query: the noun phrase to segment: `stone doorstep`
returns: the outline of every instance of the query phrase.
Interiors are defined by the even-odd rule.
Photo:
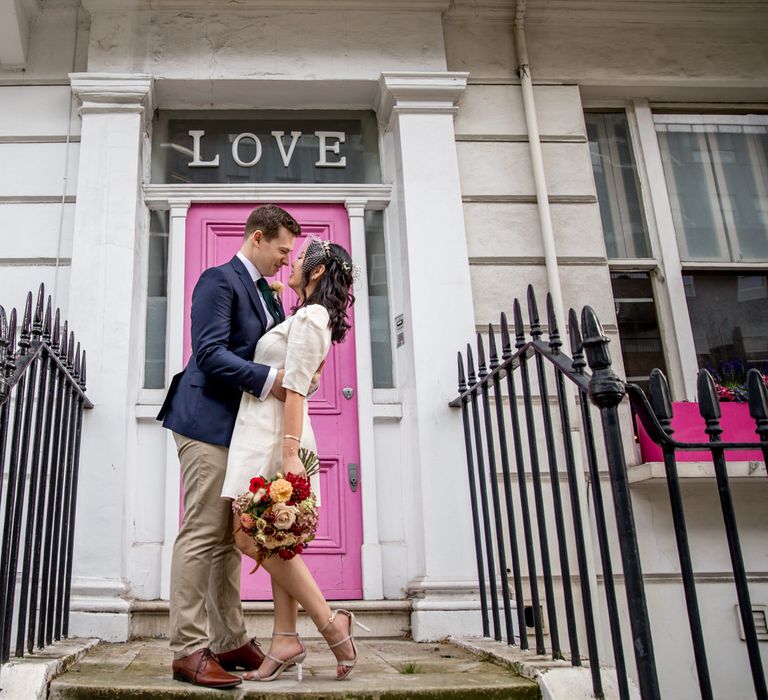
[[[581,667],[575,667],[567,660],[554,660],[549,656],[538,655],[531,651],[522,651],[519,647],[487,638],[471,637],[450,637],[447,641],[457,647],[507,667],[513,672],[538,684],[545,700],[588,700],[594,697],[588,659],[583,659]],[[601,676],[605,700],[620,700],[619,689],[615,668],[601,666]],[[630,700],[641,700],[639,690],[631,677],[628,681]]]
[[[356,637],[402,638],[410,633],[411,602],[407,600],[390,600],[358,601],[329,601],[332,608],[342,608],[350,610],[360,622],[370,628],[371,633],[356,627]],[[131,606],[130,638],[134,639],[141,638],[169,638],[169,603],[163,600],[147,601],[133,600]],[[250,634],[261,640],[268,639],[272,631],[273,610],[271,602],[248,601],[243,603],[246,626]],[[302,612],[299,617],[298,631],[305,639],[320,638],[313,623]]]
[[[84,656],[87,652],[98,644],[98,639],[88,639],[72,638],[59,641],[42,650],[36,650],[33,654],[20,658],[13,657],[0,668],[0,700],[46,700],[48,693],[48,683],[54,678],[66,672]]]
[[[308,640],[303,682],[298,683],[295,672],[286,672],[280,680],[267,684],[247,682],[230,691],[211,690],[172,680],[170,670],[172,656],[164,640],[137,640],[120,644],[100,644],[67,673],[54,680],[50,687],[49,700],[175,700],[179,698],[230,698],[234,700],[249,699],[285,698],[307,700],[406,700],[420,698],[462,700],[534,700],[540,697],[537,685],[502,666],[448,643],[419,643],[407,640],[365,638],[358,640],[358,663],[350,678],[341,683],[334,680],[335,660],[324,642]]]

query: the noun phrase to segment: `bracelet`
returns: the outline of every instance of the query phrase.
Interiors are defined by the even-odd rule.
[[[298,443],[302,442],[301,441],[299,437],[292,435],[288,434],[284,434],[283,437],[285,439],[290,439],[294,440]]]

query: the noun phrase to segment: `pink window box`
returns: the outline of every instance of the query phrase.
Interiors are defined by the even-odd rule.
[[[759,439],[755,431],[755,423],[749,414],[748,403],[727,403],[720,403],[721,413],[721,426],[723,430],[721,437],[723,442],[753,442]],[[673,402],[672,437],[679,442],[708,442],[709,438],[704,431],[705,423],[699,412],[699,404],[692,402]],[[663,458],[661,447],[653,442],[638,420],[637,423],[638,436],[643,462],[661,462]],[[725,454],[727,459],[733,461],[763,460],[762,450],[728,450]],[[689,451],[677,450],[676,455],[677,461],[689,462],[700,461],[711,461],[711,453],[707,451]]]

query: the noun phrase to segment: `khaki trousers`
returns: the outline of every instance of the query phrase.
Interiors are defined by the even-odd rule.
[[[234,545],[231,516],[231,501],[221,497],[227,462],[228,448],[202,442],[174,433],[180,461],[184,494],[184,513],[183,522],[173,548],[170,594],[170,646],[176,660],[209,646],[215,654],[238,648],[249,640],[244,623],[240,594],[241,555]]]

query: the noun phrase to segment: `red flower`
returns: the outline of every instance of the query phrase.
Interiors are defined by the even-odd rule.
[[[301,554],[303,550],[303,546],[301,543],[297,543],[293,548],[293,550],[292,550],[294,554]]]
[[[308,480],[298,475],[289,472],[286,477],[293,487],[291,498],[288,502],[291,505],[299,503],[309,497],[311,490],[310,484]]]
[[[265,488],[266,484],[265,478],[260,477],[253,477],[250,482],[249,490],[254,493],[260,489]]]
[[[295,556],[293,551],[289,549],[282,549],[278,551],[278,554],[282,560],[289,560],[293,558]]]

